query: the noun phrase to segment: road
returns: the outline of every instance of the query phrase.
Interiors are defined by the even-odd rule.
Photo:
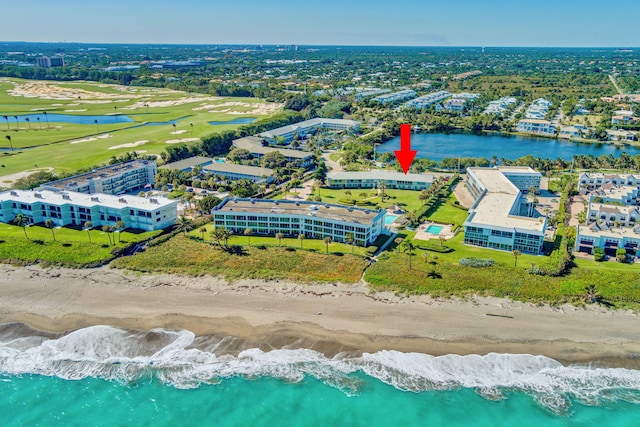
[[[619,94],[623,94],[623,92],[618,85],[616,80],[614,76],[610,74],[609,76],[608,76],[611,82],[612,83]]]

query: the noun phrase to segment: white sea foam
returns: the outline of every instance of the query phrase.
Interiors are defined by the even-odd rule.
[[[358,393],[362,381],[354,373],[361,372],[401,390],[415,392],[464,388],[474,389],[483,397],[494,400],[504,398],[503,390],[515,390],[528,393],[547,409],[561,413],[568,409],[572,398],[586,405],[599,405],[607,401],[623,400],[640,404],[640,371],[618,368],[607,369],[578,366],[566,367],[548,357],[517,354],[460,355],[432,356],[426,354],[385,351],[354,357],[339,355],[331,359],[310,349],[281,349],[268,351],[252,348],[233,354],[217,355],[213,352],[236,339],[230,337],[208,340],[205,348],[199,348],[193,332],[157,329],[147,332],[133,332],[107,326],[95,326],[75,331],[56,340],[31,334],[22,336],[14,332],[0,335],[0,374],[39,374],[73,380],[95,377],[131,383],[151,375],[177,388],[189,388],[235,376],[252,378],[269,376],[291,382],[300,382],[308,375],[350,394]]]

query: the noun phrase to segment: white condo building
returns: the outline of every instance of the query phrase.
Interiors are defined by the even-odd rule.
[[[116,195],[123,194],[150,187],[154,184],[157,173],[157,166],[155,162],[146,160],[135,160],[133,161],[125,162],[96,169],[90,172],[51,182],[41,185],[39,188],[56,191],[70,191],[88,194],[100,193]]]
[[[378,102],[382,104],[389,104],[398,102],[410,99],[415,98],[417,94],[414,90],[409,89],[405,89],[397,92],[381,95],[374,98],[373,99]]]
[[[360,123],[352,120],[321,118],[312,119],[285,126],[268,131],[260,133],[256,136],[266,139],[270,143],[276,143],[278,138],[283,138],[283,144],[288,144],[293,140],[296,135],[303,139],[321,129],[326,129],[330,131],[336,131],[357,130]]]
[[[385,211],[381,209],[375,210],[346,206],[303,201],[227,198],[212,210],[213,219],[216,227],[224,227],[237,234],[241,234],[250,227],[256,235],[273,235],[277,233],[282,233],[286,236],[295,237],[302,233],[306,238],[319,239],[330,237],[333,241],[344,242],[349,233],[353,236],[357,245],[364,246],[375,241],[378,236],[385,231],[384,224]]]
[[[434,179],[433,175],[411,174],[412,173],[404,174],[399,172],[395,172],[376,170],[377,171],[357,172],[331,172],[327,174],[327,183],[330,188],[366,188],[370,189],[379,188],[380,182],[384,182],[386,188],[393,189],[422,190],[426,189],[430,187]]]
[[[177,201],[164,198],[146,198],[128,195],[122,196],[103,194],[90,194],[45,190],[27,191],[17,190],[0,193],[0,222],[10,223],[19,213],[28,218],[30,224],[42,223],[50,219],[57,226],[84,226],[85,222],[90,221],[93,227],[99,227],[105,225],[113,225],[119,221],[123,221],[127,228],[149,231],[166,228],[174,224],[177,217]]]
[[[524,193],[531,187],[539,190],[541,174],[528,167],[500,167],[496,168],[467,168],[467,186],[475,201],[464,224],[464,243],[471,245],[509,251],[518,250],[524,253],[539,254],[542,250],[546,225],[546,217],[536,217],[532,208],[533,206]]]
[[[404,103],[404,106],[408,108],[424,108],[450,97],[452,95],[447,91],[436,91],[419,97]]]

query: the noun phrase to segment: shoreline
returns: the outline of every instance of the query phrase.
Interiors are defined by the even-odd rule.
[[[0,323],[22,322],[34,328],[57,336],[89,326],[106,325],[145,332],[154,328],[185,329],[201,336],[235,337],[239,339],[220,351],[236,354],[246,348],[310,348],[331,357],[344,352],[354,354],[384,350],[425,353],[430,355],[503,353],[545,355],[566,365],[573,364],[640,369],[640,337],[636,334],[638,314],[628,311],[612,310],[597,306],[577,307],[565,305],[559,307],[539,306],[505,299],[475,296],[465,300],[438,300],[425,296],[399,296],[386,292],[370,293],[364,284],[301,284],[279,281],[241,280],[231,283],[215,277],[190,277],[164,274],[152,275],[129,274],[106,267],[81,270],[0,265]]]

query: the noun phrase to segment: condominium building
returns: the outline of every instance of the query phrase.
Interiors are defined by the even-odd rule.
[[[604,186],[608,188],[607,184],[615,186],[632,186],[637,188],[640,187],[640,175],[628,174],[612,174],[598,173],[584,172],[580,174],[578,181],[578,191],[587,191],[599,189]]]
[[[578,226],[576,238],[575,250],[592,254],[594,248],[602,248],[606,254],[614,256],[618,249],[626,249],[627,253],[640,256],[640,177],[630,174],[581,173],[578,182],[578,188],[581,192],[590,195],[585,224]]]
[[[331,172],[327,174],[327,183],[330,188],[363,188],[372,189],[379,188],[381,182],[385,183],[385,188],[394,189],[421,190],[429,188],[435,178],[431,175],[413,174],[406,174],[395,172],[376,170],[378,171],[358,172]]]
[[[139,190],[146,188],[151,188],[155,180],[157,173],[157,166],[155,162],[146,160],[135,160],[133,161],[125,162],[96,169],[90,172],[47,183],[40,186],[41,189],[56,191],[70,191],[88,194],[101,193],[114,195],[118,195]]]
[[[203,173],[210,173],[213,175],[222,177],[226,180],[235,180],[246,179],[256,183],[271,183],[274,179],[274,170],[267,168],[234,164],[214,162],[203,167]]]
[[[404,106],[408,108],[424,108],[441,101],[451,96],[451,94],[447,91],[436,91],[419,97],[404,103]]]
[[[42,223],[50,219],[57,226],[73,225],[82,227],[87,221],[91,222],[93,227],[99,227],[105,225],[113,225],[119,221],[123,221],[127,228],[138,229],[149,231],[166,228],[174,224],[177,216],[177,201],[161,198],[146,198],[128,195],[122,196],[43,190],[29,191],[14,190],[0,193],[0,222],[8,223],[14,220],[17,215],[21,214],[27,218],[31,224]]]
[[[275,143],[279,142],[286,145],[292,141],[296,135],[303,139],[321,129],[326,129],[330,131],[336,131],[357,130],[359,127],[359,122],[351,120],[320,118],[312,119],[260,133],[256,136],[266,139],[270,143]]]
[[[279,233],[293,237],[303,234],[305,238],[320,239],[330,237],[333,241],[344,242],[349,233],[355,240],[355,244],[364,246],[375,241],[378,236],[385,231],[384,224],[385,211],[381,209],[376,210],[366,209],[356,207],[300,201],[259,199],[247,199],[227,198],[212,210],[213,219],[216,227],[224,227],[237,234],[241,234],[247,229],[252,229],[253,233],[260,235],[272,235]]]
[[[504,97],[495,101],[491,101],[484,111],[485,114],[497,114],[501,116],[513,105],[517,103],[517,99],[514,97]]]
[[[413,90],[408,89],[388,94],[381,95],[374,98],[373,99],[378,102],[382,104],[390,104],[411,99],[416,97],[416,92]]]
[[[308,168],[312,166],[314,158],[312,153],[304,151],[298,150],[265,146],[262,144],[263,140],[262,138],[254,136],[250,136],[237,139],[233,141],[233,146],[236,148],[248,150],[255,158],[261,159],[266,154],[274,151],[278,151],[286,158],[287,162],[296,163],[300,164],[300,167]]]
[[[206,157],[200,156],[195,156],[189,158],[166,164],[159,167],[159,169],[178,170],[184,172],[188,172],[192,171],[196,167],[203,167],[212,164],[214,161],[214,159]]]
[[[501,168],[467,168],[467,186],[475,201],[464,224],[464,244],[508,251],[518,250],[524,253],[530,253],[537,254],[541,252],[546,228],[546,217],[536,216],[532,203],[524,194],[530,187],[539,188],[541,175],[530,168],[524,167],[505,167]]]
[[[546,116],[552,104],[551,102],[543,98],[539,98],[532,103],[525,111],[525,119],[544,119]]]
[[[549,135],[554,135],[556,131],[556,128],[550,121],[541,119],[523,119],[518,122],[516,129],[518,132],[527,133]]]
[[[38,67],[45,68],[60,67],[65,65],[64,57],[60,56],[55,56],[51,57],[44,56],[36,58],[36,62]]]

